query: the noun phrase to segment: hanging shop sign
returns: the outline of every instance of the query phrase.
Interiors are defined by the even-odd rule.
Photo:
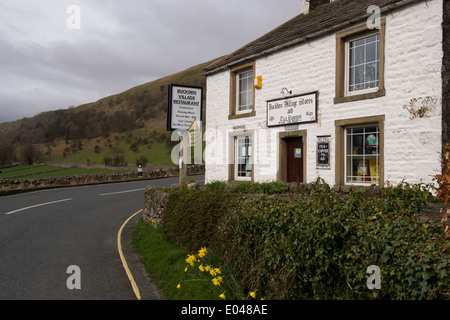
[[[330,148],[331,136],[318,136],[317,139],[317,153],[316,160],[317,158],[316,167],[318,169],[330,169]]]
[[[317,121],[318,91],[311,93],[296,95],[280,99],[268,100],[267,103],[267,126],[270,127],[296,124],[313,122]]]
[[[202,121],[202,107],[203,87],[196,87],[181,85],[170,84],[168,87],[167,130],[169,131],[178,130],[188,130],[193,122],[194,121]]]

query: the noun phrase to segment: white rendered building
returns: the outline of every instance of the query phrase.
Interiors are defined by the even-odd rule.
[[[205,153],[206,181],[223,180],[232,182],[281,180],[288,182],[309,183],[321,176],[329,185],[373,185],[396,184],[403,180],[412,183],[431,183],[434,176],[442,172],[440,162],[443,143],[448,142],[449,109],[448,105],[449,85],[448,29],[449,5],[442,0],[415,1],[411,0],[334,0],[303,0],[301,14],[276,29],[209,66],[205,70],[207,77]]]

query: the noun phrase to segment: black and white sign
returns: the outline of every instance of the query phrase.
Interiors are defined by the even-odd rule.
[[[330,169],[330,148],[331,136],[318,136],[317,139],[317,161],[316,168],[319,169]]]
[[[297,95],[280,99],[276,99],[267,101],[267,126],[269,127],[287,125],[302,123],[315,122],[317,119],[317,102],[318,92],[314,92],[312,93]]]
[[[182,130],[188,130],[194,120],[198,121],[202,121],[202,107],[203,87],[195,87],[172,84],[168,86],[168,99],[167,122],[167,130],[170,131],[179,129]]]

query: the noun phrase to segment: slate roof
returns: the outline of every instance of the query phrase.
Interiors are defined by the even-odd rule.
[[[309,13],[299,15],[261,37],[206,67],[205,72],[210,74],[243,62],[254,59],[255,55],[273,52],[280,48],[280,46],[299,43],[318,36],[326,32],[332,32],[342,28],[349,27],[353,24],[359,24],[370,16],[367,12],[367,8],[371,5],[376,5],[381,8],[382,12],[414,2],[425,2],[425,0],[337,0],[318,7]]]

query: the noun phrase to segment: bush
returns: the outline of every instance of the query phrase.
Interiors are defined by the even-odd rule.
[[[205,188],[209,190],[223,190],[240,193],[247,194],[258,194],[262,193],[267,194],[279,194],[288,192],[288,187],[286,183],[280,181],[264,182],[263,183],[246,181],[239,183],[236,185],[229,185],[224,181],[217,180],[209,183],[205,185]]]
[[[384,189],[377,193],[351,191],[349,195],[340,194],[321,181],[317,182],[297,198],[286,194],[278,195],[257,194],[244,196],[221,189],[185,190],[173,192],[163,224],[166,235],[190,252],[206,245],[233,269],[244,291],[257,291],[267,299],[437,299],[447,298],[450,285],[448,266],[449,249],[440,226],[417,224],[413,214],[418,212],[431,195],[426,185],[410,185],[405,183]],[[367,289],[367,266],[378,265],[381,271],[381,290],[371,290]],[[242,184],[241,191],[262,190],[281,191],[274,187],[264,189],[259,185]],[[215,187],[222,188],[222,184],[216,183]]]
[[[182,189],[170,193],[170,199],[166,209],[166,213],[162,220],[162,227],[164,232],[169,240],[177,244],[185,250],[193,252],[202,247],[208,246],[209,242],[217,231],[219,221],[223,218],[224,215],[237,199],[240,195],[227,192],[218,192],[206,189]]]

